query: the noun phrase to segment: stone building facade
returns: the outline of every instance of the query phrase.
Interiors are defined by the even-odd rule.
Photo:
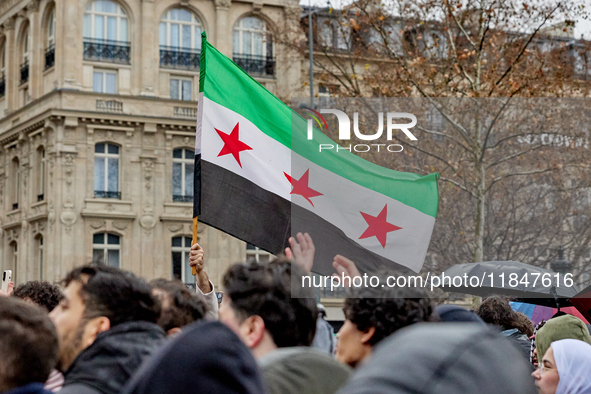
[[[200,32],[206,31],[212,43],[278,96],[287,96],[300,82],[300,67],[289,67],[291,53],[272,37],[290,19],[296,26],[300,11],[297,0],[240,1],[215,0],[4,0],[0,4],[0,218],[0,270],[11,269],[16,283],[37,279],[57,281],[75,266],[97,260],[134,272],[148,279],[177,275],[189,284],[187,251],[190,243],[192,216],[192,174],[192,162],[195,132],[199,68]],[[206,267],[213,283],[218,286],[228,264],[244,260],[249,254],[258,259],[269,258],[265,254],[208,226],[200,225],[199,237],[206,253]]]

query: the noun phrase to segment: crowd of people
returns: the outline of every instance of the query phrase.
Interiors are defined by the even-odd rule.
[[[574,316],[560,313],[535,327],[527,316],[513,311],[508,299],[498,296],[486,297],[474,312],[454,305],[437,305],[423,290],[415,289],[411,294],[395,289],[350,289],[343,308],[345,322],[335,336],[324,310],[306,290],[298,287],[300,277],[313,271],[314,245],[308,234],[297,234],[284,256],[267,263],[239,263],[231,265],[223,277],[223,299],[220,304],[204,269],[204,252],[198,244],[193,245],[190,255],[191,265],[197,267],[197,291],[190,290],[179,280],[159,279],[148,282],[132,273],[95,263],[74,268],[59,285],[36,281],[27,282],[0,296],[0,393],[21,394],[58,392],[62,394],[235,393],[271,394],[438,393],[496,393],[591,394],[591,338],[585,322]],[[337,255],[333,264],[338,274],[361,275],[352,261]]]

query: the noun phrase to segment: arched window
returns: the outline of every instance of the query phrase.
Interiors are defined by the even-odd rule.
[[[93,235],[93,263],[98,264],[102,264],[117,268],[120,268],[120,259],[121,243],[120,236],[110,233],[98,233]]]
[[[161,67],[170,68],[193,69],[198,70],[201,45],[201,37],[202,27],[198,18],[188,10],[180,8],[176,8],[165,13],[160,23],[159,32],[160,56],[160,63]]]
[[[172,176],[173,188],[173,201],[178,202],[193,202],[194,168],[195,155],[194,150],[178,148],[173,150],[173,172]]]
[[[39,202],[44,200],[45,184],[45,169],[46,165],[45,156],[45,151],[44,147],[39,147],[37,150],[37,172],[36,177],[37,197],[37,201]]]
[[[275,63],[273,59],[273,42],[271,34],[269,33],[265,22],[256,17],[251,16],[240,19],[233,28],[233,58],[235,62],[247,72],[251,75],[273,77]]]
[[[121,195],[119,191],[119,146],[108,143],[96,143],[95,148],[94,173],[94,198],[115,198],[120,199]]]
[[[83,29],[84,47],[84,59],[87,60],[112,62],[129,64],[130,58],[129,31],[128,18],[123,8],[115,2],[107,0],[98,0],[91,3],[87,8],[84,15]]]
[[[195,287],[195,278],[192,274],[192,269],[189,260],[189,256],[191,245],[191,237],[184,236],[172,237],[172,274],[174,278],[178,278],[184,283],[192,287]]]
[[[11,196],[12,210],[15,210],[19,208],[20,181],[20,164],[18,158],[15,157],[12,161],[11,181]]]
[[[128,19],[123,8],[113,1],[103,0],[98,0],[91,3],[87,8],[84,15],[84,26],[83,37],[86,39],[92,39],[128,42]]]
[[[31,38],[29,26],[24,29],[21,40],[21,56],[20,77],[20,81],[21,85],[29,81],[29,68],[31,52]]]
[[[48,20],[46,41],[45,46],[45,70],[46,70],[54,66],[55,62],[55,17],[56,19],[55,8],[51,12]]]

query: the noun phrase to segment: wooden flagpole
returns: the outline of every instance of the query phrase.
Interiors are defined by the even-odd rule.
[[[194,217],[193,220],[192,239],[192,245],[196,243],[197,243],[198,223],[198,217]],[[192,275],[196,276],[197,273],[196,266],[192,266]]]

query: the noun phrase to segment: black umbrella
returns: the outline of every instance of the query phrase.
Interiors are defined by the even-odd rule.
[[[500,295],[510,297],[523,302],[552,307],[558,307],[571,306],[569,299],[577,295],[577,290],[572,282],[572,278],[538,267],[514,261],[492,261],[486,262],[453,265],[438,277],[441,279],[441,289],[445,291],[474,295],[484,297],[492,295]]]

